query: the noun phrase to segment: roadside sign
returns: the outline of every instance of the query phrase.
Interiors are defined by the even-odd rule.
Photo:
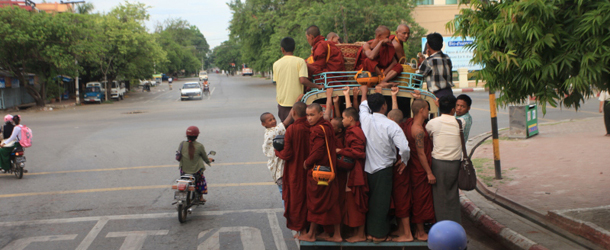
[[[452,70],[455,71],[460,68],[467,68],[468,71],[481,70],[482,66],[478,64],[473,64],[469,61],[474,57],[472,51],[465,48],[464,46],[470,44],[474,43],[474,38],[468,37],[465,40],[460,37],[443,37],[443,45],[442,52],[448,55],[452,62]],[[425,50],[427,39],[426,37],[422,37],[422,51]]]

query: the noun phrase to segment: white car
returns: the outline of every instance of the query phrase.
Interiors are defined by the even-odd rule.
[[[182,88],[180,89],[181,93],[181,100],[190,99],[203,99],[202,89],[200,84],[197,82],[188,82],[183,84]]]

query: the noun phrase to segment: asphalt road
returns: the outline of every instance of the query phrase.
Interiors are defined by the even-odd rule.
[[[259,115],[264,111],[277,112],[274,87],[269,80],[241,76],[229,77],[211,74],[210,79],[212,94],[203,100],[180,101],[178,88],[186,81],[174,81],[174,89],[169,91],[166,83],[147,92],[130,92],[123,101],[100,105],[94,104],[45,112],[28,111],[21,113],[23,123],[33,129],[33,147],[26,150],[26,168],[31,171],[20,180],[11,175],[0,175],[0,249],[212,249],[298,249],[290,231],[285,228],[281,197],[266,167],[266,160],[261,151],[264,130],[259,121]],[[173,193],[169,186],[179,175],[174,155],[187,127],[197,125],[202,133],[199,138],[208,150],[217,150],[216,161],[205,173],[209,187],[206,206],[195,208],[184,225],[177,221],[177,213],[172,205]],[[473,117],[475,121],[471,134],[475,135],[489,130],[487,106],[483,104],[487,94],[474,92]],[[490,239],[471,224],[464,223],[470,239],[469,249],[502,249],[500,244]],[[558,120],[576,116],[573,112],[550,110],[545,119]],[[500,114],[500,128],[507,124],[508,115]]]

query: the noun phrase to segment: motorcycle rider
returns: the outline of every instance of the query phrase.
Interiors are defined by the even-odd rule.
[[[12,152],[16,147],[20,146],[19,141],[21,137],[20,117],[21,116],[17,115],[11,117],[14,124],[12,131],[8,139],[4,139],[0,145],[0,166],[2,169],[3,174],[11,168],[10,163],[10,156]],[[3,137],[6,138],[7,133],[10,127],[8,124],[10,123],[9,116],[11,115],[8,115],[4,117],[6,123],[3,127]],[[27,173],[27,170],[24,169],[24,172]]]
[[[205,167],[204,162],[210,166],[211,162],[215,160],[208,157],[204,147],[202,144],[196,141],[200,133],[198,127],[194,126],[189,126],[186,131],[187,141],[181,142],[182,148],[180,152],[182,155],[179,166],[181,175],[190,174],[194,176],[196,181],[196,190],[199,195],[199,202],[206,202],[202,195],[209,193],[207,191],[207,183],[204,175]]]
[[[172,86],[173,78],[171,77],[168,78],[169,89],[172,90]]]

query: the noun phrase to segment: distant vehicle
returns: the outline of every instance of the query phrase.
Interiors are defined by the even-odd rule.
[[[165,75],[167,74],[162,74],[162,81],[166,81],[171,77],[167,75]]]
[[[243,68],[242,71],[242,76],[252,76],[253,74],[253,70],[250,68]]]
[[[199,74],[199,80],[202,81],[208,80],[208,76],[206,71],[200,71]]]
[[[126,90],[124,82],[114,81],[112,82],[111,91],[111,98],[115,99],[120,100],[124,99],[124,97]]]
[[[196,82],[188,82],[184,84],[180,90],[181,92],[181,100],[190,99],[203,99],[202,87],[201,87],[200,83]]]
[[[102,102],[105,98],[105,91],[103,90],[98,86],[87,86],[86,89],[84,99],[85,102],[96,102],[100,104],[102,103]],[[86,84],[89,85],[89,84],[90,83]]]
[[[86,87],[99,87],[103,93],[104,90],[105,91],[106,84],[104,83],[106,82],[88,82],[87,84],[86,82]]]

